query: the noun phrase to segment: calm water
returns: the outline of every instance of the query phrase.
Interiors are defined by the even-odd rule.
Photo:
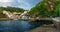
[[[0,32],[22,32],[30,30],[40,26],[46,23],[47,22],[41,22],[43,21],[39,22],[40,21],[33,22],[27,21],[15,20],[10,20],[8,21],[0,21]],[[48,22],[47,24],[49,24]]]

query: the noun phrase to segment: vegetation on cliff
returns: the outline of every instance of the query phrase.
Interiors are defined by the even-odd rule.
[[[30,13],[31,17],[36,17],[42,15],[40,16],[44,15],[48,15],[54,17],[58,17],[59,15],[59,11],[60,5],[59,4],[59,0],[42,0],[42,1],[37,4],[37,5],[32,8],[31,9],[29,13]]]

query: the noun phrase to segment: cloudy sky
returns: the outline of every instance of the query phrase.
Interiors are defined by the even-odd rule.
[[[23,8],[27,10],[31,9],[31,8],[37,4],[37,3],[41,1],[42,0],[0,0],[0,6],[5,6],[3,7],[10,6]]]

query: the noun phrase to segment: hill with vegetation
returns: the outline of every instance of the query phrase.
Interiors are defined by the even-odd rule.
[[[21,8],[16,7],[18,8],[15,7],[12,7],[6,6],[8,7],[0,7],[0,12],[4,11],[4,10],[12,12],[24,12],[25,10]]]
[[[58,17],[59,15],[59,10],[60,6],[59,3],[60,1],[58,0],[42,0],[42,1],[37,4],[37,5],[32,8],[31,8],[30,12],[29,12],[31,17],[43,16],[47,15],[48,17],[48,15],[54,17]]]

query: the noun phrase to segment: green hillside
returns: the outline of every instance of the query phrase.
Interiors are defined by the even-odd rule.
[[[7,6],[9,7],[0,7],[0,12],[2,12],[4,10],[12,12],[24,12],[25,10],[21,8],[16,7],[18,8],[15,7],[11,7]]]
[[[31,17],[36,17],[41,15],[42,16],[48,15],[54,17],[58,17],[59,15],[59,11],[60,5],[59,4],[59,0],[42,0],[42,1],[37,4],[37,5],[32,8],[31,9],[29,13],[30,13]]]

